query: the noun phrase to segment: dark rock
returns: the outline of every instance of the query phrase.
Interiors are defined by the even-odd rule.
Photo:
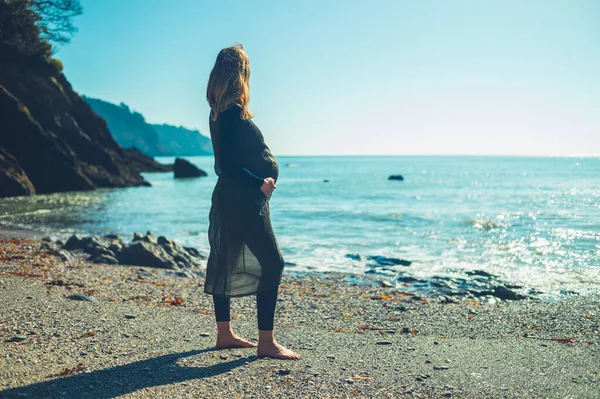
[[[138,172],[160,170],[162,166],[147,156],[137,157],[132,155],[117,144],[108,130],[106,124],[73,89],[63,74],[48,69],[46,61],[36,61],[30,57],[21,56],[13,47],[5,43],[0,43],[0,54],[5,56],[0,64],[0,119],[2,123],[2,133],[0,137],[0,146],[5,152],[18,161],[18,169],[11,160],[8,174],[4,172],[4,167],[0,167],[0,176],[10,182],[10,186],[0,182],[0,196],[19,194],[46,193],[95,189],[101,187],[122,187],[148,185]]]
[[[403,181],[404,179],[402,175],[390,175],[388,178],[388,180],[392,180]]]
[[[124,264],[172,269],[177,267],[175,263],[169,257],[162,247],[143,241],[135,241],[135,242],[123,248],[123,250],[116,255],[119,262]]]
[[[192,256],[203,259],[206,259],[206,256],[198,251],[196,248],[190,247],[183,247],[188,253],[189,254]]]
[[[127,319],[135,319],[137,316],[134,314],[124,314],[124,317]]]
[[[89,242],[85,249],[85,252],[93,256],[93,257],[104,256],[114,257],[116,256],[114,252],[110,249],[106,247],[101,243],[97,241],[93,241]]]
[[[33,185],[27,176],[25,172],[18,163],[17,159],[0,147],[0,197],[9,197],[29,195],[34,195],[36,191]]]
[[[277,369],[277,374],[282,375],[288,375],[290,374],[290,370],[288,369],[279,369],[278,371]]]
[[[472,276],[479,276],[492,278],[493,277],[497,278],[498,276],[492,274],[482,270],[473,270],[471,271],[467,271],[466,274]]]
[[[170,239],[163,236],[159,236],[157,240],[156,239],[157,244],[161,245],[162,246],[174,246],[176,245],[174,241]],[[151,234],[150,232],[147,233]]]
[[[360,261],[364,260],[364,259],[361,255],[357,254],[346,254],[345,257],[350,259]]]
[[[328,183],[331,182],[327,179],[324,179],[323,181],[324,183]]]
[[[84,295],[75,294],[67,297],[67,299],[79,301],[92,302],[97,302],[97,299],[95,298]]]
[[[9,341],[10,342],[22,342],[26,340],[27,340],[27,338],[26,336],[16,335],[17,336],[13,336]]]
[[[64,245],[63,248],[70,251],[77,250],[83,250],[87,244],[88,240],[85,240],[74,234],[67,241]]]
[[[177,178],[202,177],[207,176],[206,172],[200,169],[188,161],[182,158],[176,158],[174,165],[174,177]]]
[[[436,370],[447,370],[450,368],[447,366],[433,366],[433,369]]]
[[[157,238],[149,230],[145,235],[135,233],[131,244],[125,244],[120,236],[114,235],[84,237],[72,236],[63,247],[75,250],[82,250],[91,255],[90,261],[95,263],[118,264],[116,263],[171,269],[202,267],[202,261],[207,257],[195,249],[181,247],[172,240],[162,236]],[[182,275],[192,279],[195,275],[183,273]],[[138,277],[143,279],[142,275]]]
[[[53,242],[52,238],[50,236],[46,236],[44,237],[43,237],[41,241],[46,242]]]
[[[158,240],[157,238],[152,232],[148,231],[145,236],[140,233],[134,233],[134,236],[133,241],[141,241],[153,244],[158,244]]]
[[[389,341],[378,341],[377,340],[376,345],[392,345],[393,343]]]
[[[116,254],[117,253],[121,251],[123,247],[123,244],[120,242],[112,242],[108,247],[109,250]]]
[[[396,278],[397,281],[405,283],[411,283],[423,281],[410,276],[400,276]]]
[[[522,289],[523,287],[522,285],[512,284],[504,284],[505,287],[509,289]]]
[[[497,286],[494,290],[493,295],[501,299],[508,300],[522,300],[528,298],[525,296],[517,293],[503,286]]]
[[[382,256],[369,256],[367,259],[371,260],[377,263],[378,265],[383,266],[395,266],[393,265],[409,266],[413,263],[412,262],[396,258],[390,258]]]
[[[113,256],[102,254],[97,256],[90,258],[90,262],[98,264],[117,264],[119,263],[117,259]]]

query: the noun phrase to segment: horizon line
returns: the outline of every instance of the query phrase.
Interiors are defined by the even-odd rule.
[[[499,157],[530,158],[600,158],[600,153],[598,154],[572,154],[568,155],[554,154],[284,154],[276,155],[276,157],[480,157],[501,158]],[[200,156],[215,156],[212,154],[202,155],[182,156],[176,155],[156,156],[153,158],[193,157]]]

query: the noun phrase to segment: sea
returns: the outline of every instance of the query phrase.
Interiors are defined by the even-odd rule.
[[[273,226],[286,262],[286,270],[304,273],[348,272],[358,276],[380,276],[390,282],[441,278],[465,279],[482,271],[545,298],[559,298],[565,295],[598,294],[600,286],[600,158],[588,157],[377,156],[282,156],[277,158],[280,168],[280,177],[271,201],[271,213]],[[215,180],[212,156],[187,158],[210,175],[206,178],[174,179],[172,173],[148,173],[143,175],[153,186],[64,193],[0,199],[0,224],[33,229],[63,239],[71,234],[98,234],[117,233],[128,239],[136,232],[151,232],[172,238],[179,243],[208,253],[208,217]],[[403,261],[381,266],[372,260],[378,257]],[[402,175],[404,180],[388,180],[389,175]],[[160,157],[158,162],[169,163],[174,158]]]

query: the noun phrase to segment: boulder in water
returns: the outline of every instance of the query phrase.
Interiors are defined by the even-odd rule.
[[[411,261],[395,258],[390,258],[382,256],[370,256],[366,258],[377,263],[377,265],[382,266],[393,266],[398,265],[405,266],[409,266],[413,263]]]
[[[522,300],[527,298],[526,296],[519,294],[514,291],[503,286],[497,286],[494,290],[493,295],[498,298],[505,300]]]
[[[388,178],[388,180],[392,180],[403,181],[404,179],[402,175],[390,175]]]
[[[182,158],[176,158],[174,165],[174,177],[177,178],[202,177],[207,176],[207,173],[197,167],[188,161]]]

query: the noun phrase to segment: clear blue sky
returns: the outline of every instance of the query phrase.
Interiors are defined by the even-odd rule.
[[[82,0],[84,14],[75,20],[80,32],[56,54],[64,62],[66,75],[77,92],[116,103],[124,102],[154,123],[166,123],[198,129],[208,135],[208,106],[205,99],[206,82],[220,48],[241,41],[251,58],[251,109],[274,154],[506,154],[567,155],[600,153],[600,0],[387,0],[220,1],[180,0]]]

